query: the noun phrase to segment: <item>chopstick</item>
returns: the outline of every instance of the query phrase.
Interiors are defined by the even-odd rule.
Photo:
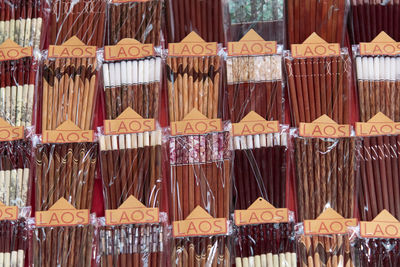
[[[0,263],[4,266],[12,266],[9,264],[13,264],[16,266],[24,266],[27,253],[29,245],[28,242],[28,224],[25,218],[21,218],[15,221],[1,221],[0,226],[0,232],[2,236],[2,240],[0,246]]]

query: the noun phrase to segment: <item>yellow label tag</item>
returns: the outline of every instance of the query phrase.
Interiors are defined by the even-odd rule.
[[[336,234],[343,234],[347,233],[348,227],[353,227],[357,226],[357,219],[353,218],[351,219],[347,219],[343,217],[334,210],[329,208],[321,214],[316,220],[304,220],[304,233],[307,235],[313,235]]]
[[[31,47],[24,47],[20,46],[16,43],[10,39],[6,39],[0,46],[0,61],[16,60],[27,57],[32,57],[33,55],[33,48]]]
[[[145,119],[129,107],[125,111],[118,116],[115,120],[104,120],[104,134],[109,135],[140,133],[154,131],[156,128],[156,124],[155,119]]]
[[[154,55],[154,49],[153,44],[143,44],[134,39],[126,38],[119,41],[115,46],[105,46],[104,51],[104,58],[106,61],[117,60],[125,60],[141,58],[149,57]]]
[[[114,210],[106,210],[105,213],[106,224],[109,225],[134,224],[148,224],[159,223],[159,208],[148,208],[145,206],[133,196],[130,196],[118,209]]]
[[[0,221],[6,220],[13,221],[17,220],[18,218],[18,207],[16,206],[5,206],[1,201],[0,203]]]
[[[361,237],[370,238],[400,238],[400,222],[392,215],[386,210],[384,210],[378,215],[370,222],[360,221],[360,233]]]
[[[232,123],[232,132],[233,136],[239,136],[254,135],[263,134],[276,133],[280,132],[280,126],[278,121],[268,121],[252,110],[248,115],[247,115],[238,123]]]
[[[94,142],[94,130],[82,130],[71,121],[68,120],[63,123],[55,130],[47,130],[43,131],[42,138],[42,143],[73,143],[90,142]]]
[[[258,34],[252,29],[244,35],[240,41],[236,42],[228,42],[228,56],[237,56],[258,55],[269,55],[277,53],[277,41],[266,41]]]
[[[210,215],[204,209],[199,206],[197,206],[184,221],[173,221],[173,237],[204,236],[222,235],[228,233],[227,220],[224,218],[214,218]]]
[[[61,198],[51,207],[50,207],[48,211],[37,211],[35,214],[36,222],[36,226],[41,227],[46,227],[69,226],[84,225],[88,225],[90,221],[90,217],[89,210],[78,210],[73,207],[65,198]]]
[[[370,136],[391,135],[396,135],[400,134],[400,123],[392,121],[392,120],[381,112],[379,112],[367,122],[363,123],[364,122],[357,122],[355,131],[357,136]]]
[[[196,32],[192,32],[184,38],[180,43],[170,43],[168,46],[168,55],[171,56],[215,56],[217,55],[217,48],[218,46],[216,42],[212,42],[206,43]]]
[[[49,46],[48,57],[51,58],[92,58],[96,57],[96,46],[88,46],[85,44],[75,36],[73,36],[68,40],[63,43],[63,44],[58,46],[52,45]]]
[[[194,109],[181,121],[171,123],[171,135],[175,136],[180,135],[192,135],[205,134],[211,132],[219,132],[223,130],[222,123],[222,119],[209,119],[196,109]]]
[[[325,138],[334,138],[351,137],[351,125],[340,125],[331,119],[327,115],[323,115],[311,123],[300,123],[299,132],[300,136],[306,137]]]
[[[24,139],[24,127],[22,126],[15,126],[17,127],[12,126],[7,122],[3,119],[0,118],[0,141],[11,141]]]
[[[297,58],[320,57],[336,56],[340,56],[340,45],[337,43],[328,43],[319,36],[314,32],[301,44],[292,44],[291,47],[292,58]]]
[[[375,39],[368,43],[369,42],[364,42],[360,43],[359,50],[360,48],[360,55],[386,55],[390,56],[399,55],[400,53],[400,43],[391,38],[390,36],[383,31],[379,34],[379,35],[375,37]]]
[[[279,209],[276,208],[268,202],[262,198],[258,198],[247,210],[235,210],[234,215],[235,213],[235,224],[239,226],[244,225],[249,225],[271,223],[285,223],[289,221],[289,210],[285,208]]]

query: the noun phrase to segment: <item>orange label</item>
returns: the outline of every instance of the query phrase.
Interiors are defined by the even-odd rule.
[[[239,226],[244,225],[249,225],[269,223],[284,223],[289,221],[289,209],[278,209],[262,198],[258,198],[247,210],[235,210],[234,215],[235,213],[235,224]]]
[[[364,42],[360,43],[359,50],[360,48],[360,55],[387,55],[391,56],[400,54],[400,43],[391,38],[390,36],[383,31],[377,36],[376,36],[374,40],[373,40],[369,43]]]
[[[171,123],[171,135],[175,136],[180,135],[190,135],[205,134],[211,132],[217,132],[222,131],[223,127],[222,126],[222,119],[209,119],[196,109],[194,109],[181,121]]]
[[[65,198],[61,198],[51,207],[50,207],[48,211],[37,211],[35,214],[36,222],[36,226],[41,227],[50,227],[65,226],[88,225],[90,221],[89,210],[78,210],[73,207]]]
[[[334,210],[329,208],[321,214],[316,220],[304,220],[304,233],[307,235],[313,235],[336,234],[343,234],[347,233],[347,227],[353,227],[357,226],[357,219],[347,219],[343,217]]]
[[[16,206],[5,206],[1,201],[0,203],[0,221],[5,220],[7,220],[14,221],[18,219],[18,207]]]
[[[142,224],[147,223],[145,224],[159,223],[159,208],[148,208],[145,206],[133,196],[130,196],[118,209],[114,210],[106,210],[105,213],[106,224],[109,225],[134,224]]]
[[[400,238],[400,222],[392,215],[386,210],[384,210],[378,215],[370,222],[360,221],[360,233],[361,237],[370,238]]]
[[[351,137],[351,125],[340,125],[331,119],[326,115],[322,115],[321,117],[315,120],[311,123],[300,123],[299,132],[300,136],[306,137],[325,138],[332,138]]]
[[[379,112],[367,122],[363,123],[364,122],[357,122],[355,131],[357,136],[370,136],[391,135],[395,135],[400,134],[400,123],[396,123],[394,122],[389,118],[381,112]]]
[[[228,42],[228,56],[236,56],[257,55],[268,55],[277,53],[277,41],[266,41],[252,29],[247,32],[239,42]]]
[[[43,131],[42,138],[42,143],[71,143],[90,142],[94,142],[94,130],[82,130],[71,121],[68,120],[63,123],[55,130],[47,130]]]
[[[124,60],[142,58],[154,55],[154,49],[153,44],[143,44],[136,40],[127,38],[123,39],[113,46],[105,46],[104,51],[104,59],[108,61],[115,60]]]
[[[252,111],[247,115],[238,123],[232,123],[232,132],[233,136],[238,136],[255,135],[259,134],[278,133],[280,130],[280,126],[278,121],[267,121],[257,113]]]
[[[33,55],[33,48],[31,47],[22,47],[13,41],[9,39],[5,40],[0,46],[0,61],[16,60],[19,59],[27,57],[32,57]]]
[[[58,46],[52,45],[49,46],[48,57],[51,58],[91,58],[96,57],[96,47],[94,46],[88,46],[85,44],[75,36],[73,36],[68,40],[63,43],[63,44]]]
[[[224,218],[214,218],[210,215],[202,208],[198,205],[190,214],[185,220],[181,221],[173,221],[173,236],[176,237],[199,236],[203,236],[222,235],[228,233],[227,220]]]
[[[309,36],[302,44],[292,44],[291,49],[292,57],[295,58],[320,57],[335,56],[340,56],[340,45],[337,43],[328,43],[319,36],[315,32]]]
[[[156,130],[156,124],[155,119],[144,119],[142,117],[129,107],[125,111],[118,116],[115,120],[104,120],[104,134],[109,135],[125,134],[136,133],[140,133],[152,131]]]
[[[218,46],[216,42],[206,43],[196,32],[192,32],[184,38],[180,43],[170,43],[168,46],[168,55],[171,56],[213,56],[217,55],[217,48]]]
[[[0,141],[12,141],[17,140],[24,139],[24,128],[23,126],[19,126],[15,127],[10,125],[9,123],[4,120],[0,118]]]

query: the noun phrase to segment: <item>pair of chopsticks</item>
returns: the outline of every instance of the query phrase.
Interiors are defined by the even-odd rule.
[[[92,128],[93,118],[95,106],[97,75],[97,62],[95,58],[84,58],[72,59],[74,58],[58,59],[53,60],[49,59],[45,60],[43,68],[42,120],[42,131],[55,129],[66,120],[70,120],[83,130],[88,130]]]
[[[161,130],[156,131],[134,134],[106,136],[100,136],[100,151],[101,165],[106,206],[107,209],[116,209],[131,195],[135,196],[137,199],[148,207],[156,207],[160,206],[161,182],[162,178],[161,173]]]
[[[51,2],[49,41],[49,45],[60,45],[69,39],[73,36],[77,36],[84,43],[91,46],[104,47],[104,34],[106,14],[106,10],[107,0],[55,0]]]
[[[25,256],[29,249],[28,238],[28,226],[25,219],[21,218],[16,221],[0,221],[0,234],[1,238],[0,245],[0,265],[5,266],[16,266],[21,267],[25,266]]]
[[[290,54],[286,54],[285,61],[286,69],[288,77],[289,94],[293,118],[293,125],[298,127],[300,122],[310,123],[322,115],[326,114],[335,121],[340,124],[349,124],[350,103],[350,97],[351,61],[347,50],[342,50],[340,56],[312,58],[292,58]]]
[[[41,48],[41,37],[43,18],[43,9],[44,7],[40,0],[25,0],[19,1],[15,0],[7,1],[4,0],[0,2],[0,43],[3,43],[5,40],[10,39],[21,46],[26,47],[30,46],[36,48]]]
[[[209,118],[217,118],[220,111],[221,78],[221,58],[218,56],[208,56],[204,57],[167,57],[168,100],[169,116],[170,121],[180,121],[194,108],[198,109],[200,112]]]
[[[218,0],[193,0],[189,1],[181,0],[167,0],[167,6],[168,43],[174,43],[179,42],[190,33],[193,31],[197,32],[206,42],[212,42],[225,43],[225,36],[223,26],[223,12],[222,1]]]
[[[399,256],[400,250],[399,252],[400,245],[398,239],[394,239],[372,238],[369,239],[365,238],[357,238],[352,245],[353,245],[355,250],[354,257],[356,266],[364,266],[368,267],[379,266],[397,266],[400,260]]]
[[[266,224],[250,226],[241,226],[237,231],[235,243],[235,248],[236,252],[235,257],[235,262],[237,267],[250,267],[265,266],[282,267],[286,266],[291,267],[296,267],[297,265],[295,238],[293,232],[293,224],[281,223],[283,224]]]
[[[151,57],[145,59],[125,61],[111,63],[104,63],[103,67],[106,115],[106,119],[116,119],[129,106],[144,118],[158,118],[160,106],[161,70],[161,57]]]
[[[347,0],[326,0],[322,1],[318,0],[310,0],[305,2],[301,0],[286,0],[287,10],[287,28],[288,44],[300,44],[304,42],[311,33],[315,32],[329,43],[342,43],[344,39],[345,28],[347,19]]]
[[[138,225],[120,225],[122,226],[108,227],[104,227],[100,228],[100,252],[100,267],[111,267],[118,266],[122,267],[127,266],[137,267],[144,266],[155,266],[160,267],[165,266],[165,264],[163,232],[162,226],[156,225],[150,226]]]
[[[0,84],[0,117],[15,126],[32,126],[32,120],[34,97],[36,78],[36,64],[30,57],[17,60],[7,61],[0,62],[0,75],[1,79]]]
[[[356,143],[355,138],[341,138],[337,139],[296,137],[294,142],[295,146],[295,173],[297,181],[297,190],[298,220],[303,221],[307,219],[315,219],[326,207],[330,207],[346,218],[352,218],[355,206],[354,191],[356,187],[355,171]]]
[[[31,151],[31,143],[28,141],[17,140],[19,141],[7,142],[0,142],[0,181],[1,179],[0,188],[0,201],[7,206],[15,206],[24,207],[28,206],[30,193],[28,191],[30,175],[31,161],[30,163]]]
[[[234,122],[238,122],[251,111],[255,111],[264,118],[268,120],[278,120],[283,123],[283,106],[284,96],[282,88],[282,59],[280,55],[252,56],[228,57],[226,65],[227,67],[227,76],[228,88],[226,92],[227,104],[227,114],[224,119]]]
[[[121,39],[128,38],[133,38],[143,43],[151,43],[156,46],[160,45],[161,35],[161,28],[162,16],[161,18],[163,4],[163,0],[152,0],[145,2],[117,3],[118,4],[113,3],[109,4],[108,9],[107,30],[106,45],[116,45]]]

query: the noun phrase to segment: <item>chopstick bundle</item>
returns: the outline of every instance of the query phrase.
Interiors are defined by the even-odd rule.
[[[106,209],[117,209],[128,197],[132,195],[147,207],[160,207],[162,177],[161,172],[161,129],[156,131],[133,134],[121,135],[100,135],[100,154],[104,196]]]
[[[92,126],[95,107],[95,101],[97,94],[97,62],[96,58],[71,58],[61,59],[58,58],[54,59],[46,59],[42,67],[43,76],[42,107],[42,131],[47,130],[54,130],[62,123],[67,120],[71,120],[73,122],[83,130],[90,130]]]
[[[391,239],[387,238],[370,238],[358,237],[352,242],[353,248],[353,260],[356,266],[374,267],[375,266],[397,266],[400,261],[400,240],[396,238]]]
[[[338,138],[334,139],[326,138],[315,138],[295,137],[294,141],[295,149],[295,174],[297,182],[297,192],[298,220],[301,221],[309,219],[315,219],[325,208],[329,207],[335,210],[346,218],[352,218],[354,213],[356,181],[356,167],[355,163],[356,157],[356,142],[355,138]]]
[[[144,266],[155,266],[160,267],[165,266],[164,245],[163,227],[160,225],[153,225],[149,226],[141,225],[121,225],[112,227],[104,226],[100,227],[99,239],[100,251],[99,249],[100,263],[100,267],[129,266],[137,267]]]
[[[103,68],[104,81],[106,116],[107,119],[115,119],[129,106],[144,118],[153,118],[157,119],[159,115],[161,90],[161,57],[150,57],[138,60],[123,61],[104,63]]]
[[[108,7],[106,45],[116,45],[121,39],[128,38],[133,38],[143,43],[151,43],[158,47],[161,43],[161,36],[162,32],[161,29],[163,0],[152,0],[148,1],[138,2],[133,1],[124,3],[110,3]]]
[[[25,207],[29,206],[30,200],[30,192],[28,189],[30,184],[31,152],[31,145],[30,141],[18,140],[17,141],[7,142],[0,142],[0,201],[7,206],[12,206]]]
[[[251,29],[253,29],[259,33],[265,40],[274,40],[281,44],[284,42],[284,29],[285,25],[284,18],[284,0],[274,0],[270,1],[260,0],[237,0],[233,1],[227,1],[227,5],[225,9],[229,12],[228,17],[228,21],[225,20],[225,29],[228,33],[227,41],[232,41],[240,39],[243,35]]]
[[[204,38],[205,42],[210,42],[225,43],[225,36],[223,26],[223,15],[222,0],[194,0],[190,1],[178,0],[167,0],[167,16],[168,38],[168,43],[175,43],[180,41],[190,33],[194,31]]]
[[[25,258],[29,249],[29,226],[25,218],[21,218],[16,221],[0,221],[0,232],[1,236],[0,247],[0,266],[8,266],[25,267]]]
[[[107,0],[53,0],[51,3],[51,8],[48,38],[49,45],[60,45],[75,35],[86,44],[92,46],[102,47],[104,46],[106,10]]]
[[[283,122],[284,118],[283,105],[284,98],[282,78],[282,60],[281,55],[267,55],[263,56],[250,56],[228,57],[227,62],[227,77],[228,87],[226,91],[227,107],[228,111],[224,119],[229,120],[235,123],[240,121],[246,115],[251,111],[255,111],[264,118],[268,120],[276,120]]]
[[[356,62],[358,89],[358,93],[361,119],[364,123],[379,112],[383,113],[395,122],[400,121],[400,110],[397,104],[400,100],[400,59],[394,56],[356,56]],[[358,49],[354,46],[356,54]]]
[[[400,39],[399,25],[400,7],[400,2],[397,0],[384,1],[368,0],[351,0],[351,14],[353,34],[353,43],[357,44],[361,42],[371,42],[382,30],[397,40]]]
[[[5,40],[10,39],[21,46],[26,47],[30,46],[36,48],[41,48],[41,38],[43,19],[46,10],[43,1],[37,0],[25,0],[21,1],[13,0],[9,1],[3,0],[0,3],[0,43],[3,43]]]
[[[230,245],[230,238],[227,236],[212,236],[208,237],[191,237],[175,239],[173,241],[173,248],[171,258],[171,267],[180,266],[198,266],[202,267],[211,266],[231,266],[230,256],[231,258]]]
[[[197,109],[203,114],[209,118],[217,118],[221,110],[220,103],[220,96],[222,87],[221,66],[221,60],[220,56],[207,56],[205,57],[168,57],[167,60],[168,98],[169,118],[171,122],[182,120],[193,108]]]
[[[310,0],[305,2],[300,0],[286,0],[287,12],[286,20],[287,26],[287,30],[288,44],[300,44],[311,34],[315,32],[329,43],[336,43],[343,44],[348,10],[349,9],[347,0],[326,0],[322,1],[318,0]]]
[[[236,266],[246,266],[250,267],[261,266],[284,267],[297,267],[296,242],[294,234],[294,223],[281,223],[279,224],[266,224],[247,226],[239,226],[235,239],[235,260]]]
[[[27,57],[18,60],[4,61],[0,62],[0,73],[1,77],[0,86],[0,117],[7,121],[9,123],[14,126],[31,126],[32,124],[33,107],[35,92],[37,69],[37,63],[33,58]]]
[[[317,57],[311,58],[293,58],[289,52],[286,53],[285,60],[289,91],[289,97],[291,104],[293,123],[294,126],[298,127],[300,122],[311,122],[325,114],[340,124],[350,124],[349,116],[350,110],[352,63],[346,48],[342,48],[340,56]]]

